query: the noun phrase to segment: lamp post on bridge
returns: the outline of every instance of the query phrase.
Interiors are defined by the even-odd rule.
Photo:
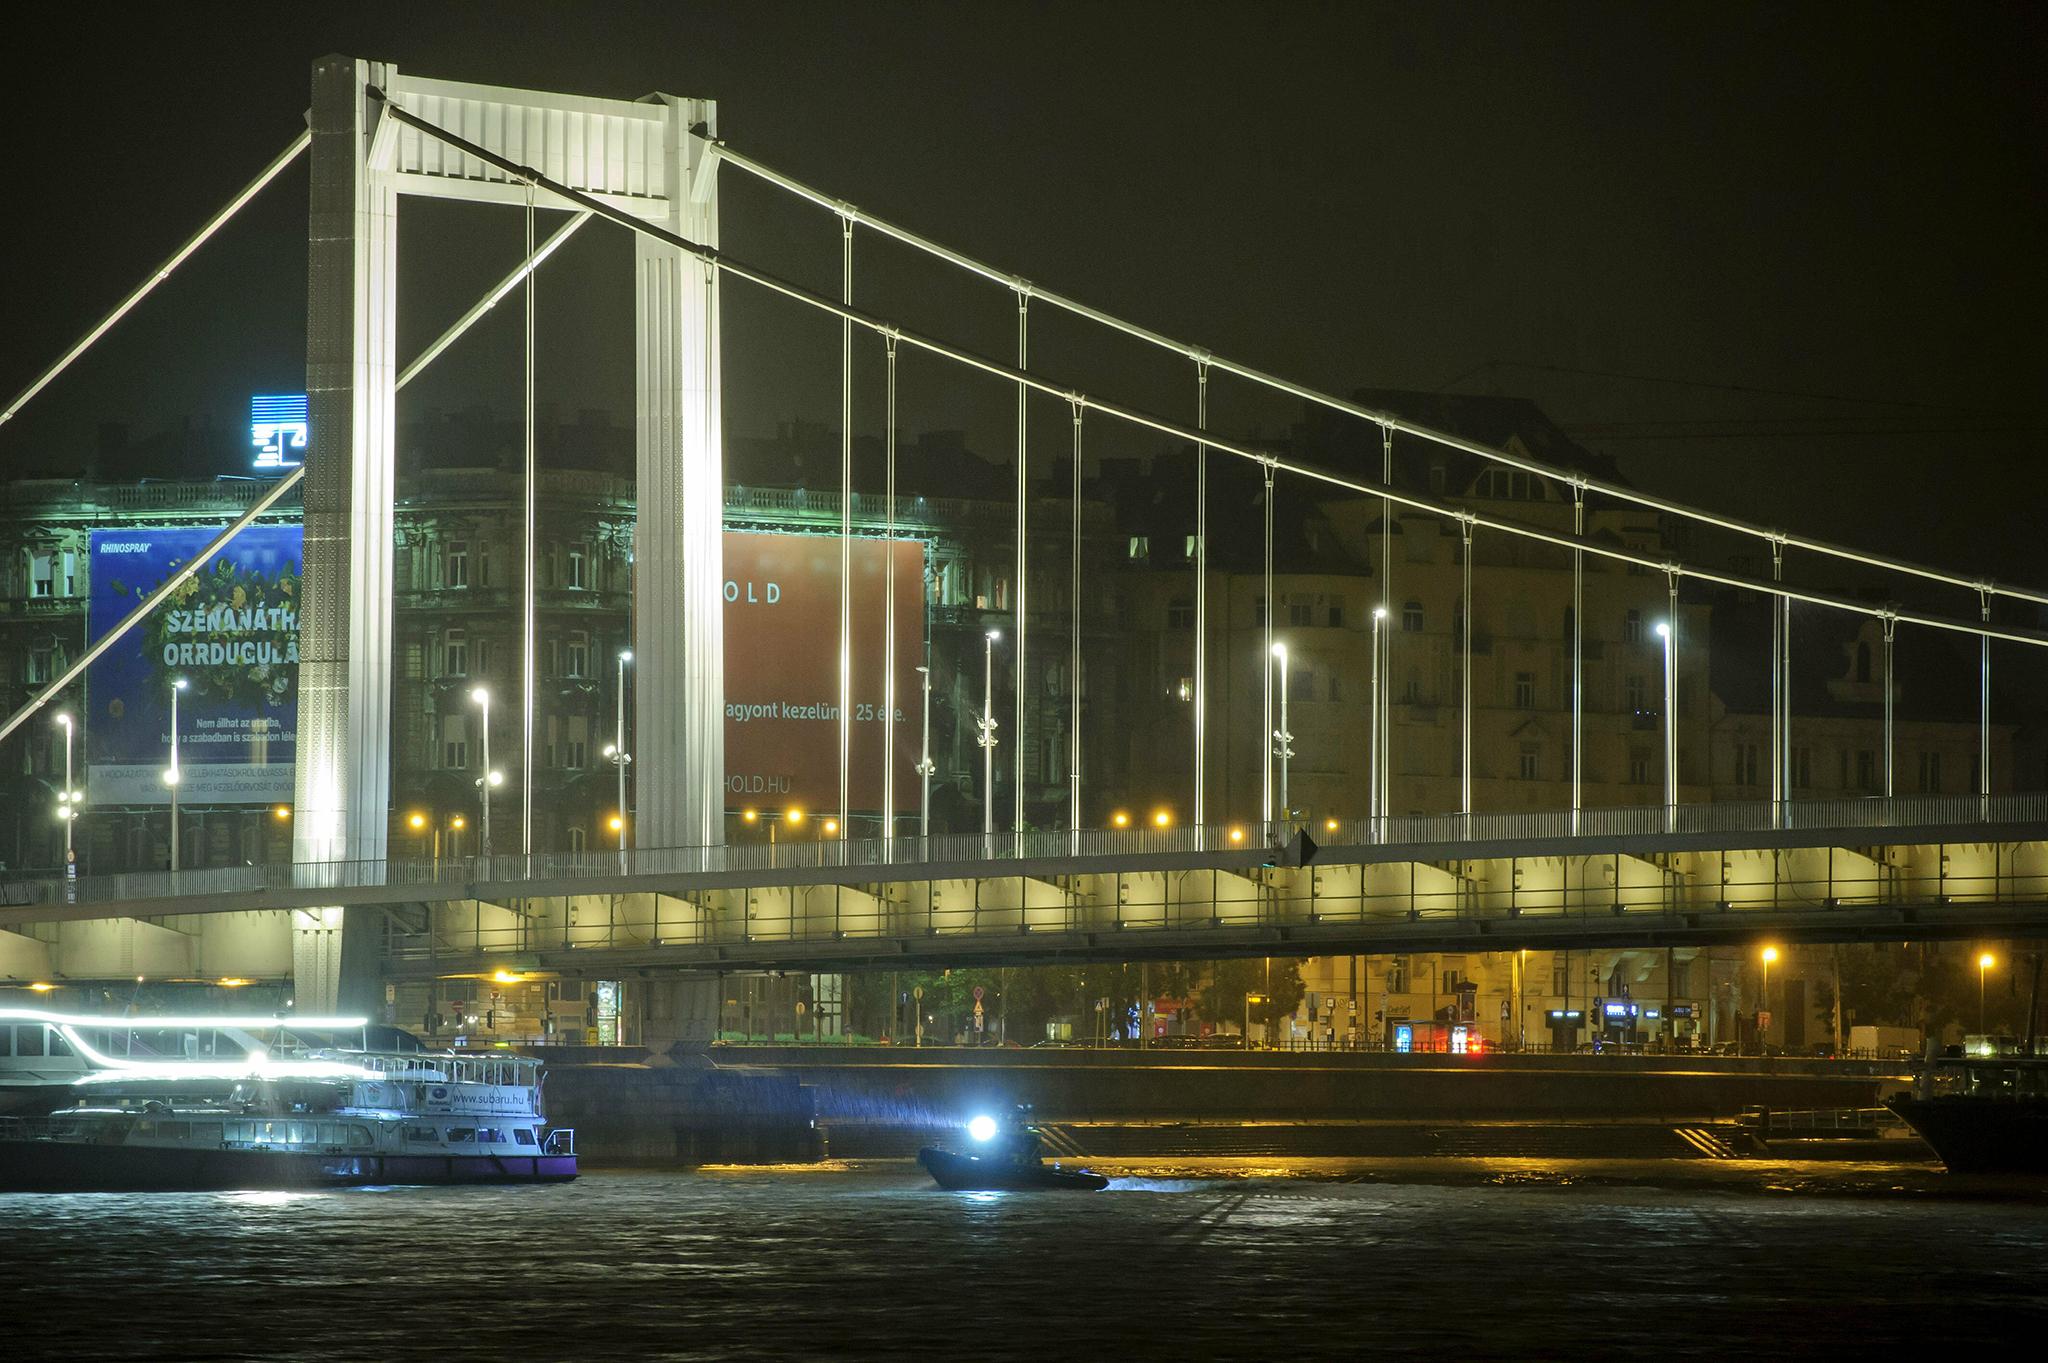
[[[472,690],[471,699],[481,709],[481,754],[484,772],[475,781],[479,793],[481,809],[480,843],[479,855],[487,860],[492,855],[491,827],[491,790],[502,783],[502,774],[492,768],[490,761],[490,694],[487,688],[479,686]]]
[[[1759,1044],[1764,1053],[1769,1054],[1767,1037],[1770,1014],[1769,989],[1770,967],[1779,958],[1776,946],[1766,946],[1761,950],[1762,980],[1760,1019],[1758,1034]]]
[[[1981,1034],[1987,1032],[1985,994],[1986,972],[1997,963],[1992,953],[1985,952],[1980,954],[1977,961],[1979,972],[1979,1029]]]
[[[994,645],[1000,638],[1000,630],[990,629],[985,633],[985,675],[983,712],[977,723],[979,734],[977,741],[984,754],[983,807],[984,839],[993,839],[993,766],[994,750],[997,745],[996,731],[998,724],[993,712],[992,662]]]
[[[188,684],[186,677],[179,677],[172,680],[168,765],[163,774],[163,780],[169,789],[170,801],[170,868],[174,873],[180,869],[180,825],[179,789],[182,777],[178,743],[179,717],[179,697]]]
[[[64,786],[59,796],[58,817],[65,823],[65,874],[68,879],[76,876],[73,825],[78,814],[79,797],[73,786],[73,748],[74,724],[70,713],[57,714],[56,721],[63,727],[65,738],[65,769]]]
[[[1675,642],[1676,634],[1676,617],[1657,623],[1654,630],[1660,640],[1664,675],[1663,700],[1664,794],[1668,827],[1675,828],[1677,801],[1677,760],[1675,734],[1676,712]]]
[[[1275,744],[1273,751],[1279,760],[1278,815],[1280,822],[1289,819],[1292,813],[1289,792],[1289,761],[1292,755],[1288,715],[1288,650],[1285,642],[1276,642],[1272,647],[1272,657],[1277,660],[1279,677],[1279,724],[1271,736]]]
[[[618,847],[622,871],[626,864],[627,840],[626,769],[633,759],[626,749],[625,724],[626,668],[633,659],[632,650],[622,648],[617,656],[615,740],[604,749],[603,756],[615,766],[617,775],[617,812],[612,824],[618,835]]]
[[[1378,839],[1384,809],[1383,774],[1385,770],[1385,758],[1381,719],[1381,674],[1380,665],[1381,631],[1388,612],[1384,605],[1377,605],[1372,612],[1372,658],[1370,692],[1369,785],[1368,798],[1369,828],[1374,839]]]
[[[922,841],[929,836],[930,780],[936,769],[930,755],[930,709],[931,679],[929,666],[920,666],[916,669],[920,676],[922,699],[920,760],[916,768],[920,781],[919,837]]]

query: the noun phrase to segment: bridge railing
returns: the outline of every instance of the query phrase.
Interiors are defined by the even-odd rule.
[[[479,886],[515,898],[519,883],[732,875],[782,872],[839,873],[864,881],[997,874],[1004,863],[1080,863],[1145,856],[1216,856],[1220,865],[1256,865],[1292,835],[1294,824],[1240,822],[1182,826],[954,834],[886,839],[831,840],[462,857],[280,863],[85,876],[72,879],[51,875],[0,881],[0,906],[92,905],[250,893],[417,889],[422,899],[476,897]],[[1925,795],[1808,801],[1633,806],[1583,810],[1389,816],[1307,824],[1310,835],[1328,848],[1385,848],[1374,860],[1398,860],[1401,848],[1423,848],[1439,858],[1458,846],[1658,835],[1683,836],[1814,830],[1879,833],[1896,829],[2048,824],[2048,794],[1990,796]]]

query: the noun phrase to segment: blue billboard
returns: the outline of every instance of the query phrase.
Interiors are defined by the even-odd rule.
[[[295,752],[299,601],[302,533],[298,525],[248,527],[89,669],[84,736],[89,797],[94,804],[164,804],[170,799],[163,775],[169,761],[173,683],[185,679],[177,709],[180,800],[187,803],[266,803],[292,799]],[[94,530],[90,540],[89,634],[96,642],[174,572],[203,552],[218,531],[204,526]]]

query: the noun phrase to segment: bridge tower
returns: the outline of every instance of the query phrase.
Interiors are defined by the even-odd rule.
[[[398,201],[407,194],[525,207],[559,207],[521,182],[389,117],[376,94],[475,143],[707,246],[717,244],[716,103],[661,94],[625,101],[407,77],[391,64],[330,55],[315,62],[312,72],[307,364],[310,434],[305,491],[295,861],[376,860],[386,856],[390,813]],[[721,841],[723,804],[722,535],[723,454],[716,271],[675,247],[636,238],[636,464],[639,509],[634,551],[635,753],[640,799],[633,840],[640,846],[706,845]],[[298,983],[301,1010],[337,1004],[339,961],[357,957],[335,945],[300,952],[316,977]],[[338,911],[302,915],[302,932],[342,933]],[[531,696],[514,708],[530,738]]]

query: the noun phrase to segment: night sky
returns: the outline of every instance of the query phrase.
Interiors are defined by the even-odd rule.
[[[313,58],[337,50],[448,78],[631,98],[655,89],[718,98],[725,139],[802,179],[1033,280],[1225,354],[1340,393],[1361,386],[1526,394],[1642,486],[1739,515],[2038,586],[2048,581],[2033,547],[2048,500],[2037,468],[2048,290],[2041,264],[2043,107],[2033,70],[2047,26],[2038,7],[1889,5],[450,5],[209,6],[48,15],[8,75],[10,199],[0,289],[0,387],[12,394],[298,131]],[[305,173],[297,168],[0,438],[0,467],[54,472],[82,466],[100,421],[126,421],[140,434],[184,418],[243,421],[249,392],[302,387]],[[631,410],[630,248],[617,230],[594,224],[542,278],[541,397],[562,409]],[[729,426],[763,434],[788,417],[837,422],[838,326],[734,282],[727,293]],[[518,258],[519,213],[406,201],[402,216],[401,351],[410,355]],[[857,249],[858,302],[996,355],[1014,344],[1011,297],[864,236]],[[1034,369],[1185,420],[1194,400],[1187,363],[1056,320],[1034,312]],[[837,288],[838,223],[726,170],[724,245],[735,254],[823,289]],[[406,398],[406,413],[516,402],[517,308],[506,308]],[[965,427],[979,447],[1005,458],[1012,398],[1000,385],[905,361],[905,427]],[[1226,382],[1213,399],[1218,429],[1280,434],[1300,408]],[[879,342],[860,357],[861,424],[879,425]],[[1161,441],[1103,430],[1096,451],[1150,453]],[[1056,448],[1064,413],[1051,403],[1039,423]]]

